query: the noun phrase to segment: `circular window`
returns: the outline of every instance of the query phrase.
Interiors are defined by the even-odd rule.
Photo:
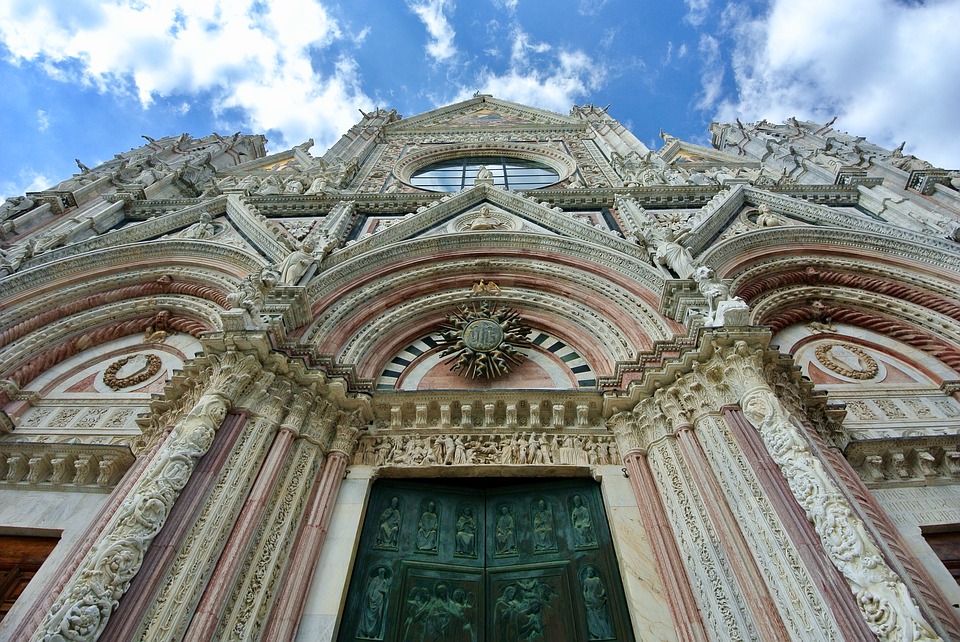
[[[418,169],[409,180],[410,184],[423,190],[454,192],[473,186],[477,173],[481,167],[485,167],[492,173],[494,185],[509,190],[528,190],[540,188],[557,183],[560,179],[558,172],[550,166],[536,161],[500,156],[473,156],[442,160]]]

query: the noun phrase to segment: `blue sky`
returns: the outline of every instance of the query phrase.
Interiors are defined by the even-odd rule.
[[[5,150],[0,157],[0,197],[48,187],[76,172],[75,157],[92,166],[143,142],[140,135],[266,133],[269,151],[279,151],[313,137],[317,156],[359,119],[358,109],[395,108],[406,117],[471,96],[475,91],[564,113],[574,104],[602,104],[651,148],[659,147],[658,131],[708,145],[711,120],[781,120],[792,115],[824,122],[837,115],[836,127],[892,148],[906,139],[907,151],[948,169],[960,169],[960,0],[683,0],[85,0],[4,0],[0,5],[0,121]]]

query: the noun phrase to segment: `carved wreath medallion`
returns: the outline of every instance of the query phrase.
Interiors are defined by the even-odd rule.
[[[118,390],[136,385],[145,382],[158,373],[162,364],[160,357],[152,354],[138,354],[119,359],[110,364],[104,372],[103,379],[104,383],[114,390]],[[125,369],[128,363],[138,357],[145,357],[145,363],[135,370],[131,371],[134,364]]]
[[[463,305],[453,314],[449,315],[446,323],[441,324],[441,357],[448,357],[444,363],[451,364],[451,370],[465,377],[474,378],[496,378],[511,372],[513,367],[521,363],[527,356],[518,348],[528,344],[528,336],[531,330],[521,319],[519,313],[509,307],[499,307],[485,301],[477,305],[469,306]]]
[[[830,370],[842,376],[859,380],[872,380],[879,374],[879,367],[877,361],[861,348],[855,345],[843,343],[828,343],[817,346],[815,354],[818,361]]]

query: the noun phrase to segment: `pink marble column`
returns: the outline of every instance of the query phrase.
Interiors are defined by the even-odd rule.
[[[654,558],[680,642],[706,642],[709,638],[702,621],[697,603],[679,550],[677,546],[657,488],[645,456],[640,450],[631,450],[622,457],[634,492],[644,529],[652,548]]]
[[[156,591],[166,576],[166,571],[178,553],[180,544],[194,525],[212,487],[216,482],[222,464],[228,457],[247,419],[246,413],[230,413],[218,430],[209,451],[198,461],[197,466],[173,507],[166,522],[151,544],[144,558],[142,568],[150,569],[150,573],[137,573],[99,638],[99,642],[125,642],[134,638],[144,616],[153,602]]]
[[[115,488],[107,501],[71,548],[45,585],[38,598],[24,615],[19,624],[11,633],[11,640],[28,639],[37,628],[97,538],[112,518],[159,449],[172,430],[170,425],[149,451],[140,455]]]
[[[725,552],[742,591],[745,600],[761,639],[766,640],[788,640],[790,636],[786,627],[781,619],[761,573],[755,562],[753,555],[713,473],[710,463],[693,433],[693,426],[687,424],[676,429],[675,433],[688,470],[702,498],[707,511],[720,539],[719,545]]]
[[[215,634],[219,619],[233,588],[244,558],[260,524],[267,507],[267,503],[274,490],[297,434],[290,426],[284,425],[280,429],[264,461],[221,555],[184,638],[186,640],[209,640]]]
[[[274,642],[292,642],[295,638],[310,587],[328,529],[331,517],[348,462],[348,455],[342,451],[334,450],[329,453],[314,490],[308,515],[302,526],[284,573],[279,594],[262,639]]]
[[[759,483],[784,526],[786,532],[795,545],[806,567],[838,624],[846,639],[872,639],[873,634],[856,604],[849,586],[826,555],[819,537],[792,493],[779,468],[769,454],[760,436],[738,408],[723,408],[725,419],[734,438],[741,448]]]

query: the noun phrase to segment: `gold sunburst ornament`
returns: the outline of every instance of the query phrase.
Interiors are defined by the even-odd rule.
[[[463,305],[454,313],[448,316],[447,322],[441,324],[441,357],[448,357],[444,362],[451,365],[451,371],[470,378],[495,378],[505,375],[527,358],[519,348],[529,344],[528,336],[531,330],[522,320],[518,312],[510,308],[494,305],[487,301],[471,306]]]

